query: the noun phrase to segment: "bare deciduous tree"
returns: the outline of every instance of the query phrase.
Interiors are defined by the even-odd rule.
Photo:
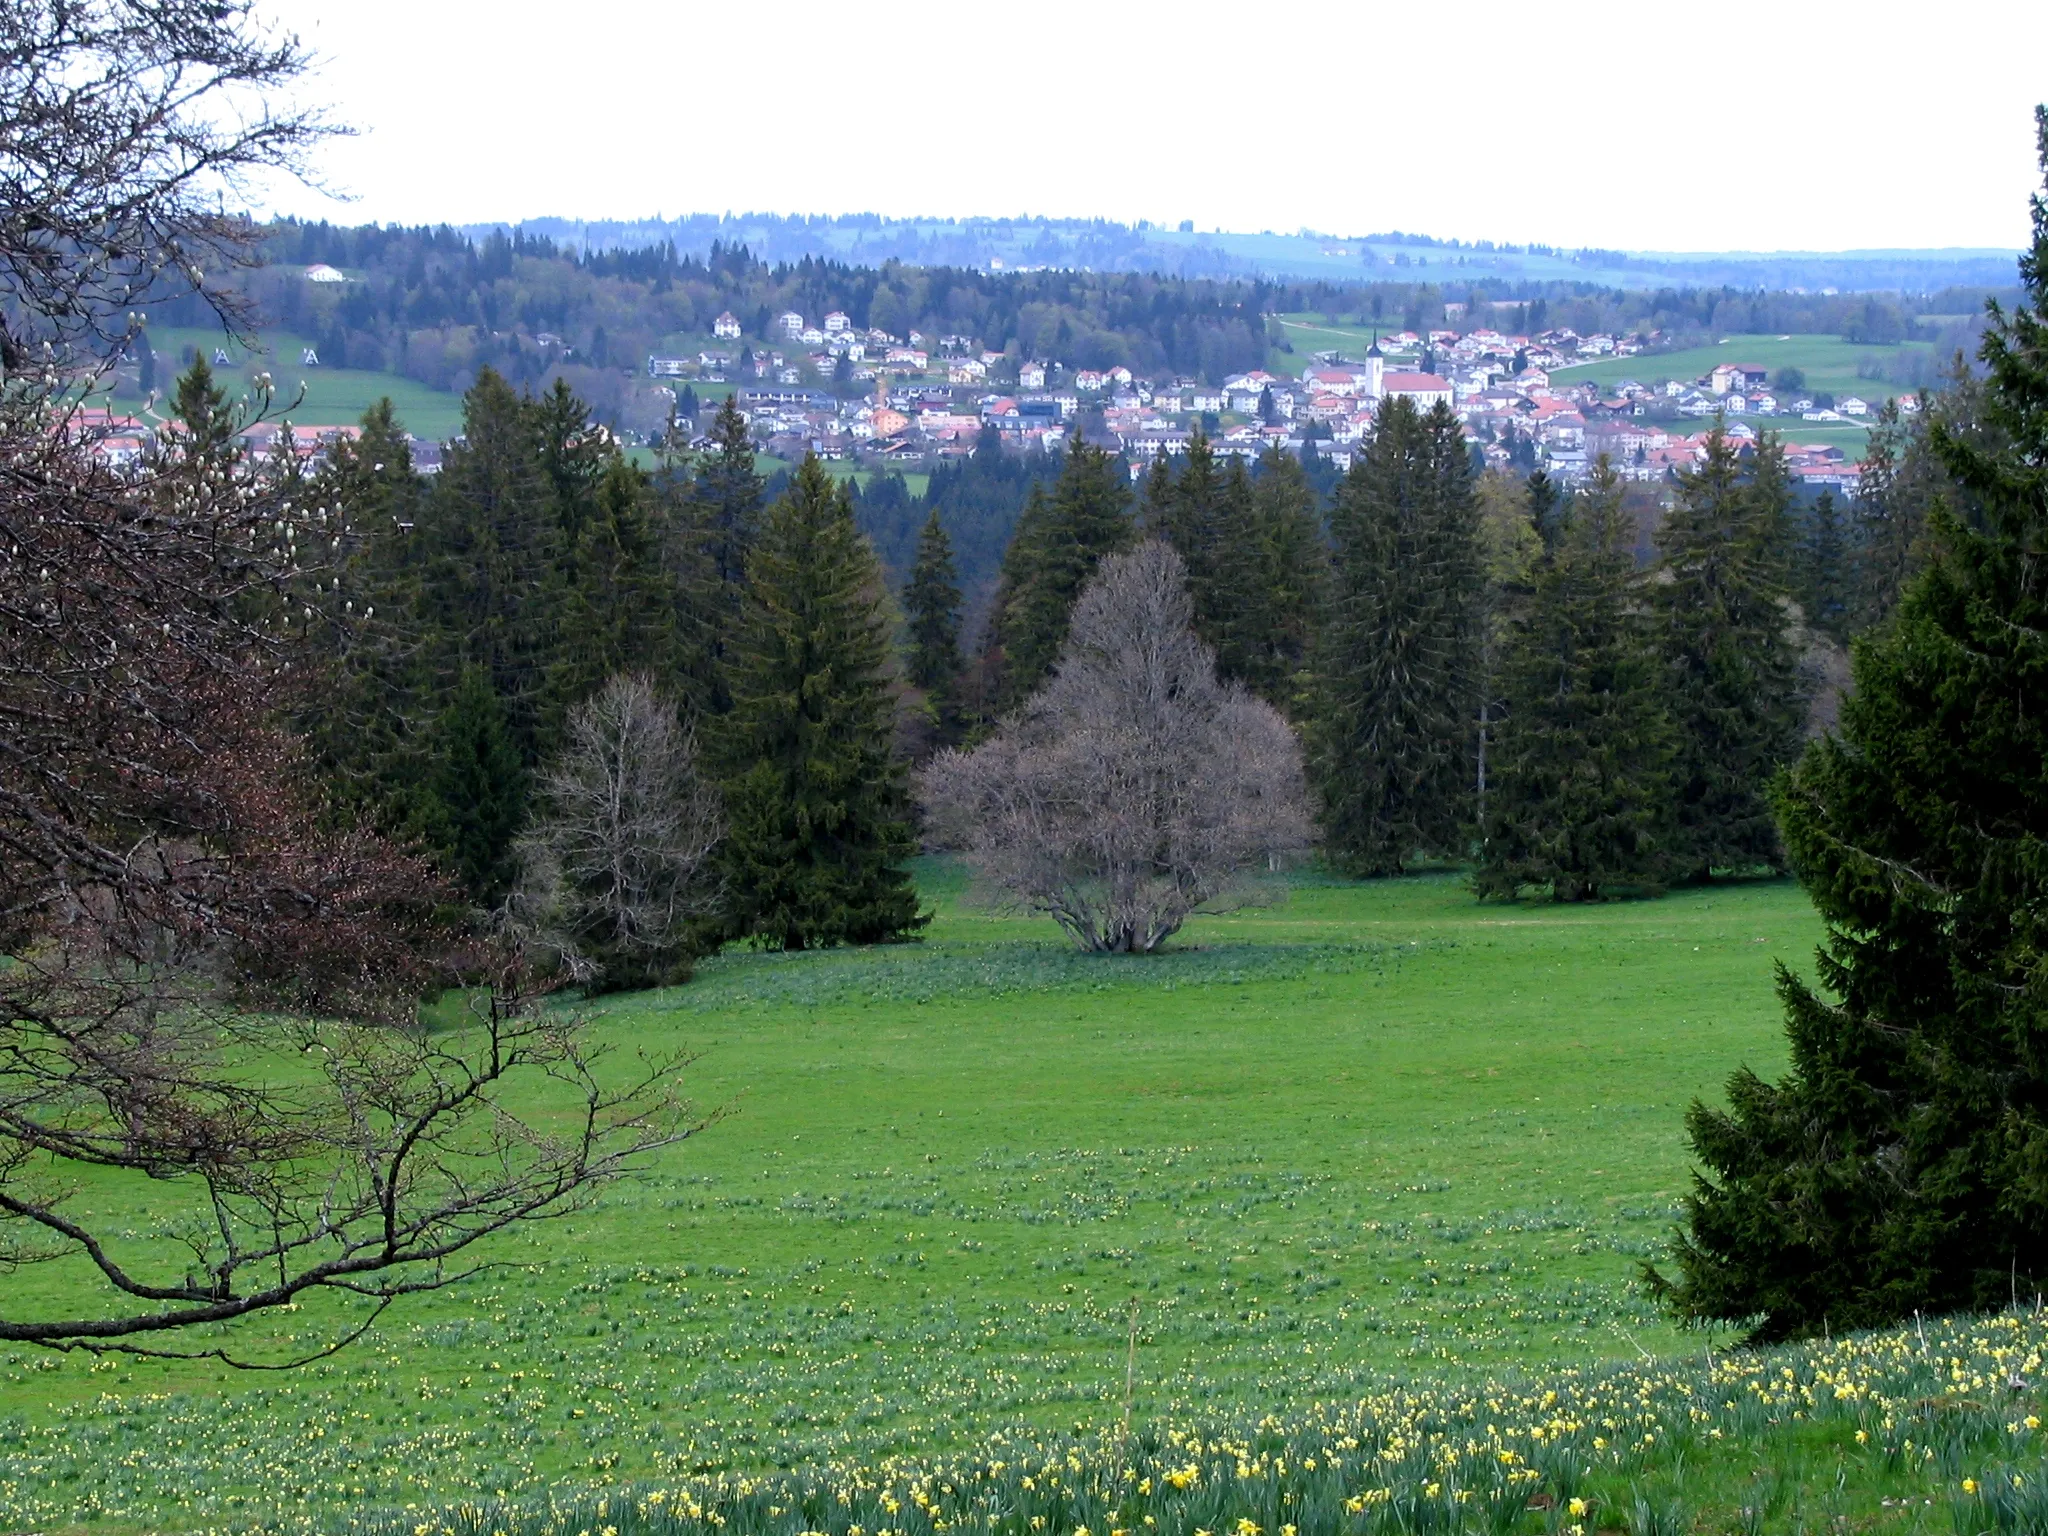
[[[571,714],[563,748],[541,776],[542,813],[520,843],[522,878],[511,905],[517,921],[557,955],[575,978],[608,990],[668,983],[687,978],[692,955],[689,921],[709,910],[708,860],[722,833],[719,796],[699,770],[693,736],[679,721],[676,708],[642,676],[617,676]]]
[[[1167,545],[1156,541],[1106,561],[1077,602],[1056,676],[987,742],[973,751],[942,753],[921,777],[932,828],[942,841],[964,850],[986,883],[1010,900],[1052,916],[1084,950],[1149,953],[1198,910],[1243,904],[1258,894],[1259,878],[1308,845],[1310,831],[1299,746],[1280,714],[1241,687],[1217,682],[1211,653],[1194,638],[1183,563]]]
[[[515,956],[443,919],[453,895],[427,865],[360,826],[335,826],[298,744],[279,729],[310,669],[294,661],[322,576],[318,559],[346,539],[335,510],[304,504],[303,488],[230,456],[167,449],[136,475],[110,473],[31,401],[0,401],[0,1273],[44,1263],[66,1275],[62,1305],[35,1311],[0,1301],[0,1338],[68,1349],[243,1357],[234,1341],[176,1342],[182,1329],[225,1323],[321,1295],[355,1297],[371,1317],[398,1297],[459,1279],[475,1242],[512,1224],[573,1209],[596,1188],[696,1128],[673,1092],[678,1060],[613,1068],[570,1016],[533,1007]],[[429,1031],[417,1023],[418,1000],[453,983],[476,1003],[465,1018]],[[368,1321],[341,1308],[324,1347],[339,1347]],[[516,1093],[542,1117],[525,1121],[506,1106]]]
[[[230,204],[251,192],[250,177],[302,172],[306,150],[336,130],[317,111],[278,104],[279,93],[304,77],[309,60],[295,36],[271,31],[256,19],[254,0],[10,0],[0,8],[0,375],[46,366],[65,373],[85,354],[100,356],[126,345],[137,307],[197,290],[231,325],[245,319],[231,270],[254,262],[261,232]]]

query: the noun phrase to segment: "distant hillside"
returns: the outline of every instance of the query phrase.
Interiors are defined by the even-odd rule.
[[[680,255],[707,256],[713,245],[742,247],[769,264],[818,257],[859,265],[903,264],[996,270],[1047,267],[1199,277],[1286,279],[1351,283],[1393,280],[1507,285],[1573,282],[1627,290],[1696,286],[1854,292],[2005,288],[2014,282],[2017,251],[1966,248],[1827,252],[1659,253],[1444,241],[1394,231],[1347,238],[1315,233],[1230,233],[1081,219],[893,219],[876,216],[699,215],[664,220],[584,221],[550,218],[466,227],[473,237],[520,231],[577,252],[673,245]]]

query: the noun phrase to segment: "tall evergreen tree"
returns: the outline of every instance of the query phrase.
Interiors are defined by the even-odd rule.
[[[2048,1287],[2048,880],[2048,703],[2041,636],[2048,628],[2048,483],[2048,194],[2034,200],[2033,245],[2020,264],[2025,300],[2008,315],[1994,304],[1984,344],[1986,437],[1937,424],[1930,438],[1943,468],[1976,503],[1981,527],[1937,505],[1927,528],[1927,559],[1891,623],[1863,637],[1853,652],[1854,683],[1835,733],[1812,742],[1775,797],[1793,862],[1828,927],[1816,989],[1781,968],[1791,1070],[1772,1084],[1745,1070],[1731,1079],[1726,1111],[1694,1104],[1688,1129],[1702,1165],[1675,1250],[1676,1276],[1650,1276],[1682,1318],[1746,1322],[1760,1339],[1880,1325],[1915,1311],[1998,1308]],[[2048,180],[2048,108],[2036,115],[2044,180]]]
[[[153,396],[158,389],[158,374],[155,351],[146,331],[138,331],[132,344],[132,348],[137,367],[137,388],[139,393],[146,398]]]
[[[1328,579],[1329,559],[1313,491],[1297,457],[1271,448],[1262,457],[1250,488],[1253,540],[1249,547],[1256,562],[1257,625],[1248,627],[1238,664],[1245,685],[1291,717],[1298,716],[1305,670]]]
[[[761,519],[764,482],[755,467],[755,450],[746,420],[738,410],[734,394],[723,398],[711,424],[709,452],[697,465],[693,499],[697,504],[716,579],[735,606],[746,582],[747,562]]]
[[[237,420],[227,404],[226,389],[216,384],[212,369],[203,354],[196,354],[190,368],[178,378],[171,404],[173,418],[181,429],[178,440],[183,451],[196,457],[231,456],[234,451]]]
[[[908,674],[911,682],[924,691],[941,741],[957,735],[961,670],[960,631],[961,594],[956,583],[951,545],[935,507],[929,514],[919,541],[916,560],[903,595],[909,638]]]
[[[1675,499],[1657,536],[1661,578],[1653,587],[1669,706],[1681,742],[1677,766],[1678,874],[1702,881],[1714,871],[1781,867],[1783,856],[1766,794],[1772,777],[1798,750],[1805,709],[1798,661],[1788,635],[1789,491],[1780,448],[1767,436],[1745,460],[1717,420],[1700,464],[1680,473]]]
[[[1130,514],[1129,480],[1121,458],[1076,436],[1069,444],[1061,472],[1049,497],[1034,489],[1004,561],[1001,608],[993,636],[1000,648],[1000,674],[995,707],[1005,711],[1029,696],[1050,673],[1064,643],[1071,607],[1103,556],[1133,548],[1138,533]]]
[[[550,670],[560,638],[566,587],[562,532],[540,459],[532,412],[499,375],[486,367],[464,399],[464,437],[450,446],[422,511],[421,625],[441,675],[452,679],[465,664],[485,669],[521,759],[530,768],[542,755]]]
[[[1339,867],[1358,874],[1397,874],[1420,854],[1462,855],[1473,819],[1471,790],[1479,678],[1482,569],[1472,472],[1457,418],[1441,405],[1423,415],[1403,396],[1385,402],[1371,441],[1341,485],[1330,518],[1335,557],[1330,602],[1316,649],[1307,742],[1312,774],[1321,794],[1326,848]]]
[[[453,695],[436,728],[437,744],[423,831],[474,901],[492,907],[504,897],[516,872],[513,845],[524,815],[528,771],[510,734],[506,714],[483,667],[464,667]]]
[[[391,830],[413,823],[431,749],[432,726],[444,704],[442,679],[432,674],[440,658],[420,632],[420,543],[415,535],[425,488],[412,463],[409,438],[385,397],[364,412],[359,438],[334,443],[312,486],[317,505],[330,510],[344,554],[340,578],[326,597],[325,678],[298,723],[327,772],[330,792],[343,804],[369,813]]]
[[[1474,885],[1482,896],[1513,897],[1526,887],[1547,887],[1555,901],[1590,900],[1621,886],[1653,891],[1665,881],[1670,860],[1672,729],[1663,705],[1659,667],[1635,589],[1634,528],[1624,510],[1619,480],[1603,454],[1590,488],[1566,503],[1553,547],[1540,561],[1530,603],[1509,629],[1504,674],[1507,713],[1495,728],[1485,830]]]
[[[1948,490],[1945,477],[1930,448],[1927,436],[1927,410],[1908,418],[1893,399],[1882,407],[1867,442],[1854,510],[1853,567],[1847,596],[1849,629],[1859,632],[1888,620],[1923,560],[1926,531],[1934,502]]]
[[[1848,639],[1852,574],[1842,512],[1830,491],[1823,491],[1808,511],[1797,551],[1797,595],[1807,627],[1842,644]]]
[[[551,388],[529,404],[539,465],[550,489],[564,549],[573,554],[585,520],[592,514],[599,486],[618,453],[608,433],[591,423],[589,406],[575,395],[564,380],[557,376]]]
[[[1270,593],[1266,590],[1267,552],[1262,548],[1251,482],[1239,458],[1220,466],[1203,432],[1197,427],[1177,474],[1160,457],[1147,484],[1146,528],[1161,533],[1182,557],[1194,610],[1196,633],[1213,651],[1219,676],[1242,682],[1268,647]]]
[[[617,454],[612,454],[587,497],[571,559],[564,623],[550,682],[552,740],[568,712],[588,699],[612,677],[630,673],[662,678],[674,676],[679,670],[675,606],[663,566],[662,540],[651,516],[652,498],[643,473]]]
[[[893,711],[889,673],[890,637],[879,564],[854,525],[849,495],[808,455],[785,495],[770,508],[750,561],[746,606],[731,668],[733,707],[718,725],[717,740],[727,785],[728,834],[723,853],[732,934],[791,950],[838,944],[885,942],[911,937],[926,923],[903,863],[915,849],[904,772],[892,753]]]
[[[765,483],[755,468],[755,451],[750,432],[732,394],[720,402],[709,433],[711,445],[695,466],[694,482],[675,529],[671,566],[686,583],[682,590],[684,629],[680,637],[686,653],[702,658],[704,676],[696,689],[698,706],[714,716],[731,708],[729,669],[732,639],[743,610],[749,557],[759,529]]]

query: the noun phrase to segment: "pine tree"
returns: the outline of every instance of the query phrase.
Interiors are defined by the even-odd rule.
[[[561,638],[550,682],[553,709],[548,736],[554,739],[567,712],[591,697],[610,678],[628,673],[667,678],[679,672],[675,608],[663,568],[661,540],[650,516],[650,494],[643,473],[614,453],[590,493],[571,558]]]
[[[572,392],[564,379],[557,377],[550,389],[528,405],[540,467],[552,495],[556,520],[561,528],[563,549],[574,552],[584,521],[591,515],[598,490],[617,454],[608,434],[591,424],[589,407]]]
[[[442,676],[453,678],[465,664],[483,667],[506,716],[507,727],[523,762],[530,767],[542,757],[549,700],[547,682],[560,640],[566,587],[563,538],[549,483],[541,467],[532,413],[499,375],[486,367],[464,399],[465,436],[449,448],[421,517],[421,625]]]
[[[727,786],[728,836],[723,855],[731,934],[792,950],[845,943],[887,942],[911,937],[925,922],[903,862],[915,850],[904,771],[892,754],[893,713],[889,674],[890,634],[878,562],[854,525],[849,495],[808,455],[785,495],[770,508],[750,562],[746,606],[731,668],[733,708],[718,724],[717,738]]]
[[[1052,670],[1064,642],[1071,607],[1103,556],[1133,548],[1138,532],[1129,512],[1129,480],[1120,457],[1076,437],[1069,444],[1061,473],[1049,497],[1035,489],[1011,543],[1015,559],[1006,554],[1001,608],[995,636],[1002,651],[996,708],[1006,711],[1030,695]]]
[[[1868,438],[1855,506],[1852,570],[1846,599],[1849,610],[1847,626],[1853,633],[1872,628],[1888,619],[1922,563],[1929,515],[1937,498],[1956,499],[1930,448],[1927,432],[1930,410],[1908,419],[1893,400],[1883,406]],[[1970,416],[1969,408],[1957,413],[1959,389],[1941,402],[1942,414]]]
[[[2048,874],[2039,849],[2048,814],[2048,710],[2039,637],[2048,626],[2048,507],[2039,466],[2048,461],[2048,195],[2035,199],[2033,245],[2020,264],[2025,300],[2008,315],[1994,304],[1980,356],[1987,370],[1982,438],[1938,424],[1929,436],[1943,470],[1975,499],[1981,527],[1938,506],[1927,528],[1928,557],[1891,622],[1860,639],[1837,732],[1811,743],[1775,796],[1792,860],[1827,927],[1817,988],[1780,969],[1791,1069],[1773,1084],[1745,1070],[1730,1080],[1727,1110],[1694,1104],[1687,1123],[1703,1174],[1688,1201],[1672,1276],[1649,1276],[1681,1318],[1746,1322],[1759,1340],[1878,1326],[1915,1312],[1999,1308],[2048,1286],[2048,994],[2042,985]],[[2048,180],[2048,108],[2036,116],[2044,180]]]
[[[721,401],[708,435],[712,443],[707,457],[698,464],[693,497],[706,538],[715,577],[735,607],[746,582],[747,560],[760,523],[764,482],[755,469],[755,451],[747,423],[737,408],[736,396],[729,394]]]
[[[956,583],[951,545],[935,507],[929,514],[919,540],[916,560],[903,596],[910,644],[908,667],[909,680],[924,692],[940,741],[957,737],[962,659],[959,645],[961,594]]]
[[[1526,495],[1529,519],[1547,549],[1555,544],[1563,501],[1558,489],[1543,470],[1535,469],[1526,480]]]
[[[389,829],[415,822],[416,799],[430,760],[432,726],[445,701],[418,626],[421,598],[418,540],[414,537],[424,491],[411,459],[409,439],[386,397],[364,412],[359,438],[335,442],[313,484],[314,502],[329,511],[344,553],[341,576],[329,594],[323,681],[298,723],[326,772],[330,792],[343,804],[366,811]]]
[[[764,481],[755,468],[755,452],[749,429],[731,394],[720,403],[709,434],[712,446],[696,466],[694,481],[676,522],[671,567],[684,582],[681,592],[683,626],[678,636],[686,654],[701,658],[702,677],[691,690],[707,715],[722,714],[732,706],[728,670],[732,640],[743,610],[749,556],[760,526]]]
[[[227,405],[225,389],[217,385],[211,368],[204,356],[196,353],[191,367],[178,378],[171,404],[173,417],[182,429],[178,438],[181,449],[194,458],[233,456],[237,421]]]
[[[1261,578],[1266,574],[1250,481],[1240,459],[1220,468],[1204,433],[1197,427],[1178,473],[1165,470],[1163,454],[1147,484],[1146,527],[1163,534],[1182,559],[1194,608],[1196,634],[1214,652],[1218,674],[1229,681],[1242,681],[1263,649],[1271,620]]]
[[[1298,715],[1304,674],[1328,579],[1329,562],[1314,493],[1297,458],[1278,449],[1269,449],[1262,457],[1249,491],[1253,534],[1249,547],[1255,560],[1256,624],[1247,626],[1237,665],[1245,685],[1290,716]]]
[[[510,733],[505,712],[483,668],[467,666],[437,727],[436,758],[423,832],[476,903],[494,907],[508,891],[515,872],[512,848],[524,814],[527,771]]]
[[[1788,637],[1789,492],[1780,451],[1768,436],[1745,461],[1717,421],[1700,464],[1681,473],[1674,502],[1657,536],[1662,579],[1653,587],[1669,705],[1681,741],[1677,769],[1678,856],[1684,878],[1704,881],[1713,871],[1781,867],[1783,856],[1766,795],[1771,778],[1798,750],[1805,709],[1797,659]]]
[[[1842,644],[1848,639],[1850,573],[1842,514],[1831,492],[1823,491],[1809,511],[1798,550],[1797,571],[1797,595],[1807,627]]]
[[[1312,775],[1320,791],[1327,852],[1346,871],[1369,875],[1398,873],[1420,854],[1463,855],[1473,815],[1471,789],[1479,679],[1481,561],[1470,463],[1456,416],[1439,405],[1424,416],[1403,396],[1384,403],[1373,437],[1340,486],[1330,517],[1335,556],[1328,613],[1317,641],[1307,743]]]
[[[1635,589],[1634,529],[1623,508],[1620,482],[1603,454],[1590,489],[1565,504],[1553,549],[1541,558],[1528,606],[1510,628],[1504,670],[1506,717],[1495,726],[1481,864],[1473,883],[1481,895],[1512,898],[1525,887],[1548,888],[1554,901],[1591,900],[1622,886],[1652,892],[1663,885],[1670,861],[1672,728],[1663,706],[1658,662]]]

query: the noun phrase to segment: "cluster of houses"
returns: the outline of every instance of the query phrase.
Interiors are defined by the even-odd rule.
[[[792,313],[782,327],[794,340],[854,338],[843,346],[879,349],[880,358],[857,374],[872,391],[850,398],[805,383],[802,368],[755,368],[756,383],[740,383],[737,402],[767,453],[794,458],[804,453],[912,466],[971,452],[990,428],[1011,448],[1055,448],[1077,429],[1124,453],[1136,478],[1161,454],[1182,454],[1199,430],[1217,453],[1254,458],[1271,450],[1316,453],[1345,469],[1388,401],[1405,398],[1424,410],[1441,403],[1457,414],[1468,440],[1497,468],[1542,468],[1563,484],[1582,480],[1603,454],[1625,480],[1656,481],[1701,456],[1708,432],[1675,429],[1672,416],[1751,413],[1762,370],[1732,364],[1695,385],[1554,384],[1552,372],[1586,358],[1639,350],[1643,338],[1580,337],[1566,328],[1520,337],[1491,330],[1399,332],[1375,338],[1361,359],[1319,352],[1296,378],[1253,369],[1214,384],[1190,378],[1147,379],[1124,367],[1069,370],[981,349],[966,337],[939,337],[935,362],[915,334],[907,345],[833,315],[814,328]],[[1815,489],[1853,490],[1861,467],[1835,445],[1787,443],[1788,465],[1796,478]],[[1868,413],[1865,402],[1847,399],[1826,410],[1800,399],[1791,403],[1805,420],[1831,421]],[[1738,440],[1755,439],[1756,429],[1737,419],[1726,430]],[[1715,404],[1695,410],[1695,394]]]
[[[174,438],[180,429],[176,421],[152,413],[141,417],[91,405],[72,411],[67,418],[67,428],[80,440],[90,445],[93,456],[109,467],[125,471],[135,469],[159,441]],[[360,439],[362,428],[357,425],[304,425],[264,419],[251,425],[239,434],[244,450],[257,459],[276,462],[288,454],[302,472],[311,473],[324,466],[332,449],[339,443]],[[430,474],[439,471],[443,445],[436,440],[409,438],[413,466],[420,472]]]

